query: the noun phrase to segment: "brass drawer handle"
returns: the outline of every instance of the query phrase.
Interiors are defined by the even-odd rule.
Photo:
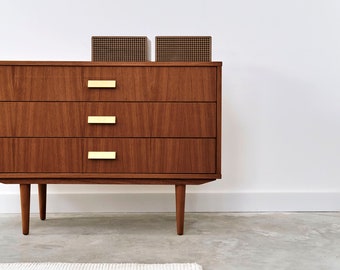
[[[88,80],[88,88],[116,88],[116,80]]]
[[[116,152],[97,151],[89,151],[88,154],[88,159],[108,159],[115,160],[116,158]]]
[[[88,124],[116,124],[116,116],[88,116]]]

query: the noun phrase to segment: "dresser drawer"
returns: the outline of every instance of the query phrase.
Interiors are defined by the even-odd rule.
[[[104,67],[50,66],[42,66],[0,66],[0,101],[216,101],[216,67],[149,67],[145,66],[135,67]],[[109,88],[97,87],[89,88],[88,81],[104,81],[106,80],[115,80],[115,88]]]
[[[151,122],[151,137],[216,137],[216,103],[154,103],[150,106],[151,114],[150,112]]]
[[[81,172],[92,173],[153,173],[157,174],[162,173],[172,174],[177,173],[216,173],[215,149],[216,147],[215,139],[150,139],[144,138],[109,139],[99,138],[95,139],[53,138],[0,138],[0,173],[9,173],[13,172],[20,173],[77,173]]]
[[[78,102],[0,102],[0,137],[102,137],[125,136],[132,136],[149,137],[150,133],[150,122],[148,108],[144,103],[110,103],[100,102],[96,103]],[[109,123],[98,120],[92,121],[93,117],[115,117],[115,123]]]
[[[117,102],[0,102],[0,137],[214,137],[216,134],[216,103],[152,103],[130,102],[125,103]],[[115,119],[114,123],[109,123],[105,122],[108,116]]]
[[[102,173],[110,172],[123,173],[137,173],[150,172],[150,139],[89,139],[49,138],[17,138],[15,139],[0,139],[0,157],[1,173],[8,173],[12,172],[21,173],[79,173],[83,172]],[[111,159],[107,157],[108,152],[114,153],[115,159]],[[95,154],[94,159],[89,159],[89,152]]]
[[[62,138],[64,139],[48,138],[0,138],[0,170],[2,173],[6,172],[25,173],[51,173],[74,172],[82,172],[82,159],[83,155],[82,146],[82,140],[76,139]]]
[[[46,66],[45,66],[0,66],[0,101],[47,101],[78,100],[82,100],[84,94],[81,90],[85,88],[82,77],[82,69],[79,67]]]
[[[150,117],[148,105],[144,103],[132,103],[110,102],[90,102],[88,103],[84,103],[83,114],[84,131],[83,133],[84,137],[150,137]],[[94,121],[89,124],[88,119],[89,116],[98,117],[105,116],[110,116],[115,118],[115,124],[101,124],[100,121]]]
[[[95,100],[140,101],[216,101],[216,69],[211,67],[143,67],[86,67],[84,69],[84,81],[87,82],[90,80],[116,80],[116,89],[99,89],[94,88],[86,92],[86,99]]]
[[[88,156],[84,156],[84,172],[91,173],[153,173],[157,174],[164,173],[170,174],[181,173],[216,173],[216,159],[215,155],[216,143],[215,139],[167,139],[86,139],[84,148],[86,153],[91,152],[103,152],[103,159],[88,159]],[[105,152],[115,152],[115,159],[105,159]]]
[[[15,172],[15,163],[16,165],[14,152],[15,151],[14,146],[14,139],[4,139],[0,138],[0,173],[13,172]]]
[[[138,103],[130,103],[111,102],[106,103],[98,102],[94,102],[85,104],[85,118],[89,115],[100,116],[112,115],[116,117],[116,125],[89,124],[85,126],[85,137],[177,137],[216,137],[216,103],[162,103],[152,102]]]
[[[216,173],[216,139],[172,139],[155,139],[151,140],[151,160],[153,161],[152,166],[152,172],[157,173]]]
[[[89,173],[150,173],[150,139],[108,139],[97,138],[99,139],[84,139],[84,152],[83,156],[84,172]],[[107,152],[114,152],[115,158],[113,159],[107,159],[106,156]],[[89,159],[89,152],[96,152],[96,159]]]
[[[82,135],[83,123],[88,119],[84,119],[83,106],[81,103],[46,102],[0,102],[0,137],[78,137]]]

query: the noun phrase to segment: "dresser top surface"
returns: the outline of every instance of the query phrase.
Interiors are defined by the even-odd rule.
[[[96,66],[121,67],[123,66],[128,67],[162,67],[166,66],[167,67],[171,66],[176,67],[211,67],[222,66],[222,62],[150,62],[104,62],[82,61],[0,61],[0,66],[60,66],[72,66],[77,67]]]

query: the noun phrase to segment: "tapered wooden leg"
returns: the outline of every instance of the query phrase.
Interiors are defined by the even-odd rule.
[[[39,203],[40,217],[41,220],[45,220],[46,218],[46,201],[47,185],[45,184],[38,184]]]
[[[175,190],[176,188],[176,214],[177,230],[177,234],[179,235],[183,235],[184,227],[184,223],[185,203],[185,197],[186,185],[176,185]]]
[[[28,235],[29,233],[29,229],[30,209],[30,193],[31,185],[29,184],[20,184],[20,192],[21,204],[22,224],[22,231],[24,235]]]

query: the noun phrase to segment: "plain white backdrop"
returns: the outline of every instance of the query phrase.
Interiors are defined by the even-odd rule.
[[[213,61],[223,61],[223,132],[222,179],[205,185],[188,187],[188,211],[323,210],[340,210],[340,2],[336,0],[214,0],[176,0],[168,1],[146,0],[142,1],[132,0],[117,1],[101,0],[61,0],[57,1],[35,0],[2,0],[0,4],[0,60],[91,60],[91,35],[137,35],[148,36],[152,45],[152,59],[154,59],[154,37],[158,35],[211,35],[213,43]],[[171,186],[49,186],[50,198],[47,211],[173,211],[174,207],[172,199],[174,190]],[[19,212],[18,185],[0,185],[0,212]],[[34,203],[32,208],[35,212],[37,208]],[[37,199],[33,195],[33,204]]]

